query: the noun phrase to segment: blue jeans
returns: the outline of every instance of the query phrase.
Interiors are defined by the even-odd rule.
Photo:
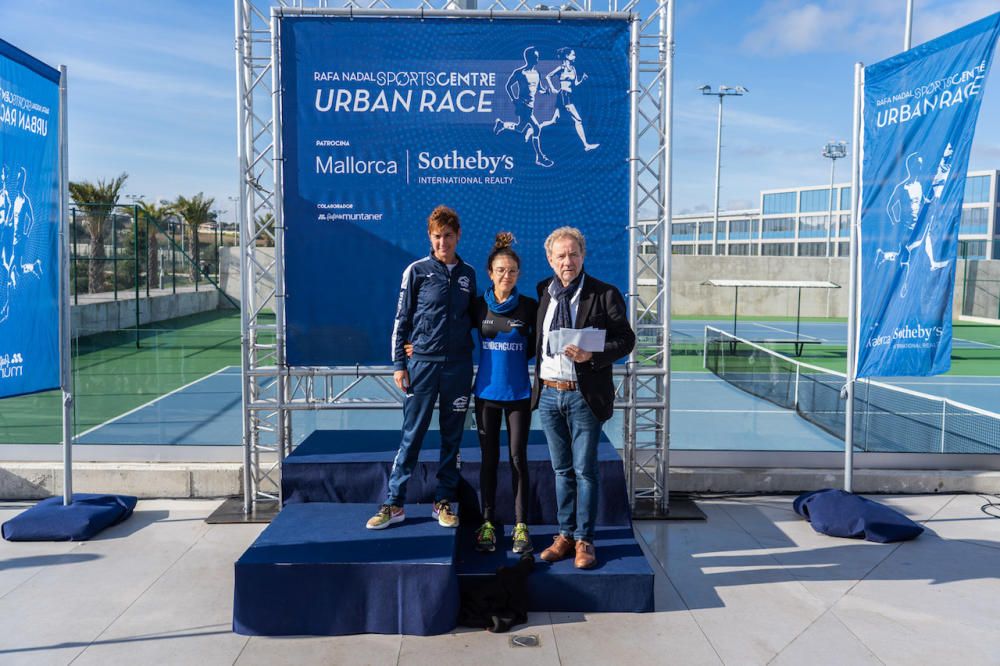
[[[539,417],[546,436],[555,477],[558,521],[561,535],[592,543],[598,505],[598,471],[597,454],[602,422],[595,416],[579,391],[561,391],[543,386],[538,407]]]
[[[424,437],[429,427],[435,405],[439,402],[439,422],[441,443],[435,500],[455,500],[460,477],[457,462],[471,390],[473,370],[471,361],[449,362],[412,361],[408,363],[411,391],[404,400],[401,443],[394,461],[388,484],[387,503],[403,507],[406,495],[406,485],[416,466]]]

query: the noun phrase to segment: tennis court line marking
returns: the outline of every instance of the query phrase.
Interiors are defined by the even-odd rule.
[[[759,327],[776,331],[788,335],[794,335],[796,332],[758,322],[752,322],[752,324]],[[823,340],[817,337],[799,332],[799,338],[804,338],[814,340]]]
[[[175,389],[148,402],[138,406],[126,412],[93,427],[75,436],[74,439],[82,438],[100,428],[122,419],[172,395],[184,390],[198,383],[220,374],[229,369],[238,366],[226,366],[214,372]]]
[[[980,345],[987,348],[996,349],[1000,349],[1000,345],[993,344],[979,341],[962,339],[963,338],[953,338],[954,341],[962,342],[967,344],[974,345]]]

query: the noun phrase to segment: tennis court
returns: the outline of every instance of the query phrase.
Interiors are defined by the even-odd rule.
[[[841,440],[797,415],[795,409],[774,405],[709,372],[675,372],[672,377],[671,425],[673,448],[687,450],[838,451],[844,447]],[[239,367],[225,368],[102,424],[82,434],[77,441],[84,445],[239,446],[242,429]],[[300,442],[315,429],[398,429],[402,423],[400,410],[296,412],[293,423],[293,441]],[[1000,381],[977,377],[949,377],[905,382],[905,386],[987,409],[1000,402]],[[617,415],[604,428],[616,446],[621,446],[621,416]],[[382,398],[381,389],[374,386],[356,392],[357,398]],[[933,417],[936,425],[940,413],[935,411]],[[348,378],[334,386],[339,390]]]
[[[140,348],[135,347],[135,330],[82,338],[75,343],[76,423],[77,443],[86,446],[239,447],[242,435],[241,386],[239,367],[239,316],[231,310],[182,318],[140,330]],[[700,319],[675,319],[674,326],[675,349],[671,407],[672,446],[677,449],[827,451],[842,449],[842,441],[796,415],[794,408],[781,407],[749,393],[704,370],[702,356],[706,323],[727,331],[732,325],[732,320]],[[968,354],[967,365],[975,365],[977,372],[886,380],[894,385],[994,411],[1000,400],[1000,326],[956,324],[956,360],[958,366]],[[59,395],[51,392],[6,401],[0,420],[0,443],[57,443],[59,439]],[[293,418],[292,441],[299,442],[316,428],[398,429],[402,420],[399,410],[297,411]],[[802,332],[822,342],[806,350],[803,360],[836,370],[844,368],[843,350],[837,345],[837,336],[843,337],[844,321],[802,321]],[[794,320],[739,320],[740,337],[770,339],[794,334]],[[621,415],[617,415],[604,429],[615,444],[621,446]],[[361,386],[352,392],[356,397],[386,398],[383,388]],[[339,390],[348,378],[337,378],[332,388]]]
[[[755,341],[772,339],[791,340],[796,338],[796,323],[793,319],[780,320],[738,319],[734,330],[733,320],[729,319],[687,319],[675,320],[670,324],[675,343],[701,343],[706,325],[724,330],[739,337]],[[976,324],[955,323],[953,337],[953,349],[965,349],[1000,350],[1000,326]],[[847,347],[847,321],[827,320],[820,321],[802,319],[797,337],[807,340],[811,340],[823,345]]]

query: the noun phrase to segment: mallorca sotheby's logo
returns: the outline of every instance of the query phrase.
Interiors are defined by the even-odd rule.
[[[21,353],[14,353],[12,354],[4,354],[0,355],[0,379],[6,379],[23,376],[23,358]]]
[[[929,344],[933,340],[938,339],[942,336],[944,331],[942,326],[933,326],[925,327],[918,323],[912,326],[908,324],[895,328],[891,333],[872,337],[868,340],[867,347],[877,347],[891,344],[896,341],[899,341],[911,343],[915,341],[920,343]]]

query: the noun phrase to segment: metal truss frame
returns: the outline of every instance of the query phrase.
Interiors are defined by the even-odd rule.
[[[630,118],[629,317],[640,342],[624,367],[616,368],[618,397],[616,407],[624,410],[624,460],[629,497],[636,517],[665,517],[668,511],[669,423],[670,235],[674,0],[652,0],[644,17],[639,14],[639,0],[612,0],[600,5],[589,0],[570,0],[560,7],[531,6],[524,0],[485,0],[483,8],[470,9],[468,0],[421,0],[404,9],[391,0],[273,0],[234,0],[239,184],[237,215],[240,226],[242,390],[244,465],[244,513],[251,513],[258,503],[280,501],[280,462],[291,450],[292,413],[299,410],[400,408],[401,398],[390,381],[390,367],[289,368],[284,357],[284,302],[283,225],[281,209],[282,153],[280,141],[276,18],[282,14],[355,12],[369,15],[410,13],[459,17],[557,16],[563,18],[593,14],[631,13],[630,70]],[[359,389],[373,384],[384,390],[384,398],[356,397]],[[273,240],[273,254],[259,246]]]

